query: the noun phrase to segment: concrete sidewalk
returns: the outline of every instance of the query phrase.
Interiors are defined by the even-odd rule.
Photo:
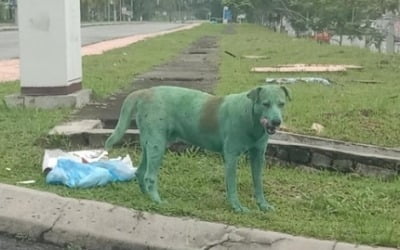
[[[177,218],[137,211],[101,202],[64,198],[54,194],[10,185],[0,184],[0,232],[6,232],[10,234],[24,234],[39,241],[62,245],[69,243],[89,249],[229,249],[245,249],[249,250],[258,249],[285,250],[289,249],[348,250],[356,249],[360,250],[387,249],[392,248],[376,248],[332,241],[327,241],[293,236],[286,234],[258,230],[247,228],[240,228],[217,223],[212,223],[186,218]]]

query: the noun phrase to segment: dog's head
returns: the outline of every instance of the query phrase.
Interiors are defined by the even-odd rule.
[[[273,134],[276,132],[276,128],[279,127],[282,122],[282,110],[284,107],[287,99],[291,100],[290,92],[285,86],[273,85],[268,85],[259,87],[253,89],[248,92],[247,97],[252,100],[253,104],[253,115],[256,120],[260,122],[263,127],[264,127],[268,134]]]

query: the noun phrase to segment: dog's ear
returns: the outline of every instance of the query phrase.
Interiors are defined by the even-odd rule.
[[[262,89],[261,87],[259,87],[252,89],[247,95],[247,97],[253,101],[253,102],[257,102],[259,98],[259,94]]]
[[[289,89],[284,86],[280,86],[280,88],[284,91],[285,95],[290,102],[292,99]]]

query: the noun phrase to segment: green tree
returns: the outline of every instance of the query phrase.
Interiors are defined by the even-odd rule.
[[[156,0],[134,0],[133,3],[133,18],[136,20],[140,20],[142,17],[142,20],[151,20],[152,16],[153,18],[155,14],[156,3],[157,4]]]
[[[4,3],[2,2],[0,2],[0,21],[5,21],[6,19],[6,8]]]
[[[284,11],[283,15],[287,17],[293,28],[295,29],[296,33],[300,33],[309,29],[318,32],[327,30],[339,36],[340,45],[345,35],[351,38],[364,36],[368,33],[378,38],[377,32],[372,30],[371,21],[381,17],[387,10],[396,10],[398,7],[398,0],[311,0],[306,2],[299,0],[279,0],[280,4],[277,8]]]

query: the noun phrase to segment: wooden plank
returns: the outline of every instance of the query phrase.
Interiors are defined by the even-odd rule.
[[[346,71],[346,68],[343,66],[328,65],[330,66],[316,66],[296,67],[253,67],[250,72],[261,72],[259,73],[268,72],[280,72],[284,73],[293,72],[341,72]]]
[[[361,69],[364,67],[356,65],[338,64],[339,65],[333,64],[282,64],[272,67],[253,67],[250,72],[282,72],[286,73],[291,72],[342,72],[347,70],[348,69]]]

